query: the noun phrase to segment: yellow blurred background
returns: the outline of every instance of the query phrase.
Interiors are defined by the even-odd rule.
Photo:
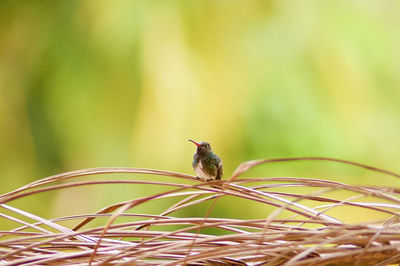
[[[98,0],[76,1],[9,1],[0,1],[0,193],[4,193],[30,182],[56,173],[90,167],[125,166],[170,170],[193,174],[191,162],[195,147],[188,139],[209,141],[224,163],[225,177],[229,176],[240,162],[252,159],[295,156],[326,156],[356,161],[399,172],[400,142],[400,1],[237,1],[233,0],[179,1],[110,1]],[[307,176],[360,184],[392,185],[400,183],[392,178],[327,163],[308,162],[261,167],[251,174],[264,176],[285,175]],[[116,193],[117,187],[110,186],[98,192],[88,188],[47,194],[46,198],[29,201],[27,209],[52,216],[62,214],[58,211],[73,201],[76,208],[93,211],[105,203],[93,203],[94,198],[113,198],[117,193],[124,200],[132,198],[134,187]]]

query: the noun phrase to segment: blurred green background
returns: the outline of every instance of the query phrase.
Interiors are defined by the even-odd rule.
[[[215,152],[224,160],[225,177],[229,176],[240,162],[251,159],[294,156],[327,156],[360,162],[399,172],[400,142],[400,1],[237,1],[231,0],[181,1],[110,1],[98,0],[76,1],[0,1],[0,193],[4,193],[35,180],[61,172],[91,167],[122,166],[143,167],[193,173],[191,162],[196,147],[186,139],[210,141]],[[52,216],[77,208],[92,212],[108,202],[133,198],[135,189],[111,186],[98,191],[92,187],[46,194],[45,198],[29,200],[25,209]],[[309,176],[359,184],[393,185],[397,181],[392,178],[329,163],[308,162],[259,167],[251,173],[264,176],[279,175]]]

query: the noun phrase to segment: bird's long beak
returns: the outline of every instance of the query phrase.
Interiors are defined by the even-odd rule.
[[[193,142],[197,147],[201,144],[199,144],[196,142],[192,140],[188,140],[191,142]]]

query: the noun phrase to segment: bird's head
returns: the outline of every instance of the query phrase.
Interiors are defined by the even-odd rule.
[[[197,152],[203,154],[210,152],[211,152],[211,147],[209,143],[204,141],[198,142],[198,143],[192,140],[189,140],[189,141],[194,143],[197,147]]]

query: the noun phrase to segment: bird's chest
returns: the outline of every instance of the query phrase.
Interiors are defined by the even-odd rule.
[[[195,170],[196,174],[200,179],[204,181],[213,180],[215,179],[215,175],[212,170],[212,167],[211,167],[203,162],[204,161],[199,161],[196,166],[194,170]]]

